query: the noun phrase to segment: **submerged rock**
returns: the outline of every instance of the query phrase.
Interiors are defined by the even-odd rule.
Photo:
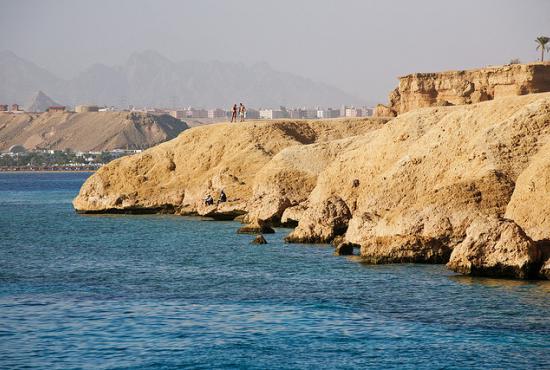
[[[253,239],[251,243],[254,244],[267,244],[267,242],[263,235],[259,234],[261,235],[258,235]]]
[[[507,278],[519,278],[524,279],[536,276],[541,256],[541,251],[537,245],[514,221],[496,217],[479,217],[468,227],[464,241],[454,248],[447,266],[452,270],[467,275]]]

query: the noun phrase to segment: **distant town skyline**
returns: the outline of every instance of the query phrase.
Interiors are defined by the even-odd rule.
[[[275,70],[288,72],[337,87],[366,101],[384,102],[388,94],[396,85],[398,76],[410,73],[470,68],[506,63],[515,58],[531,63],[539,57],[534,40],[538,36],[550,34],[550,1],[542,0],[513,1],[509,0],[459,1],[451,8],[449,3],[435,0],[403,1],[312,0],[265,2],[250,0],[221,1],[123,0],[114,2],[102,0],[91,2],[78,1],[24,0],[18,1],[0,0],[1,11],[0,16],[0,50],[10,50],[65,79],[70,79],[93,63],[120,65],[133,51],[154,50],[175,61],[189,60],[235,62],[250,65],[266,60]]]

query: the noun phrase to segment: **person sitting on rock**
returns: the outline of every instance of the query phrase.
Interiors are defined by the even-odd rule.
[[[221,189],[220,196],[218,203],[222,203],[227,201],[227,197],[223,189],[222,191]]]
[[[214,200],[212,196],[209,193],[204,200],[205,205],[212,205],[214,204]]]

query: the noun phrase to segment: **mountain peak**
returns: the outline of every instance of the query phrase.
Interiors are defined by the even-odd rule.
[[[172,62],[167,57],[154,50],[149,49],[141,51],[132,53],[128,59],[128,64],[132,64],[136,62],[157,63],[167,63],[171,64]]]
[[[43,112],[47,110],[51,106],[60,105],[52,99],[41,90],[38,90],[31,98],[28,103],[25,107],[25,110],[29,112]]]

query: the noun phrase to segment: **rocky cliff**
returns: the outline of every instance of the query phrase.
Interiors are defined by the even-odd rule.
[[[222,218],[231,218],[246,213],[256,185],[255,178],[274,157],[286,148],[317,143],[323,143],[349,136],[358,135],[380,128],[386,120],[378,119],[355,119],[351,120],[321,121],[253,121],[236,124],[221,123],[189,129],[177,138],[137,155],[114,161],[98,170],[84,185],[73,203],[77,210],[83,212],[141,212],[145,210],[160,210],[183,213],[195,213]],[[202,199],[208,194],[217,197],[222,188],[230,200],[219,207],[202,205]],[[297,184],[298,188],[307,184]]]
[[[6,150],[13,145],[22,145],[27,149],[46,149],[63,150],[68,148],[78,151],[104,151],[116,149],[145,149],[176,137],[180,133],[188,127],[185,123],[168,115],[157,116],[141,113],[117,112],[97,112],[79,113],[58,112],[54,113],[26,113],[18,114],[0,113],[0,151]]]
[[[390,94],[388,106],[378,105],[375,110],[375,115],[380,117],[385,116],[395,116],[419,108],[434,106],[441,106],[471,104],[500,98],[506,96],[523,95],[550,91],[550,62],[544,63],[518,64],[490,67],[479,69],[463,71],[452,71],[437,73],[416,73],[399,78],[399,86]]]
[[[165,211],[202,214],[222,218],[233,218],[239,215],[252,226],[284,223],[297,226],[287,238],[289,242],[335,242],[349,247],[339,250],[358,250],[362,261],[372,263],[414,262],[429,263],[448,263],[453,270],[474,275],[526,278],[549,275],[540,268],[550,265],[542,248],[550,237],[550,199],[548,193],[550,146],[550,93],[505,97],[476,104],[426,108],[404,113],[384,124],[382,120],[363,120],[251,122],[237,125],[223,124],[191,129],[171,141],[134,156],[121,159],[103,167],[85,183],[74,203],[76,210],[85,212]],[[208,193],[215,195],[222,187],[229,196],[229,202],[211,206],[203,206],[201,200]]]

